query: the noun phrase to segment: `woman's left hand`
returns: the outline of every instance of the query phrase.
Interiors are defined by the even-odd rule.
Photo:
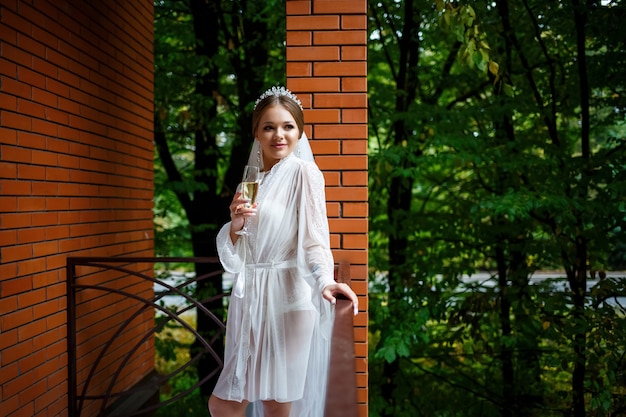
[[[332,304],[336,304],[336,295],[341,294],[348,298],[352,303],[354,311],[354,315],[358,315],[358,299],[356,295],[349,285],[342,283],[333,283],[335,284],[330,284],[325,287],[321,295]]]

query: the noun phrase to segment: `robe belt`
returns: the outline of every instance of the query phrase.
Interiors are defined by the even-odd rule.
[[[297,265],[296,259],[289,259],[291,260],[278,261],[278,262],[274,261],[266,263],[247,264],[245,267],[258,269],[267,268],[283,269],[296,267]]]
[[[288,259],[290,260],[278,261],[274,261],[265,263],[245,264],[242,268],[240,273],[239,273],[233,286],[233,290],[232,292],[235,297],[241,298],[244,296],[246,283],[246,274],[245,270],[248,268],[257,269],[282,269],[293,268],[297,266],[297,262],[296,259]]]

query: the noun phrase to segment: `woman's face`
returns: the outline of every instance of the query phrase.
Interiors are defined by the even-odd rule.
[[[290,112],[280,105],[274,105],[266,109],[259,119],[258,127],[255,133],[255,139],[259,141],[261,146],[263,159],[263,166],[266,171],[272,167],[281,159],[289,155],[295,148],[301,135],[294,119]]]

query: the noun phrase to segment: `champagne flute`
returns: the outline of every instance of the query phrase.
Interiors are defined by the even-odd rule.
[[[241,186],[241,199],[247,200],[244,206],[248,208],[252,206],[255,202],[258,190],[259,182],[259,169],[257,166],[245,165]],[[248,235],[246,219],[244,221],[244,227],[235,233],[239,235]]]

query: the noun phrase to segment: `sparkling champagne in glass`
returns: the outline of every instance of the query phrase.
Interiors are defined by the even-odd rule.
[[[242,179],[241,187],[242,199],[247,200],[245,204],[246,207],[251,207],[255,202],[258,190],[259,182],[259,168],[256,166],[246,165],[244,169],[244,173]],[[240,235],[244,235],[248,234],[246,225],[246,221],[244,219],[244,226],[241,230],[235,233]]]

